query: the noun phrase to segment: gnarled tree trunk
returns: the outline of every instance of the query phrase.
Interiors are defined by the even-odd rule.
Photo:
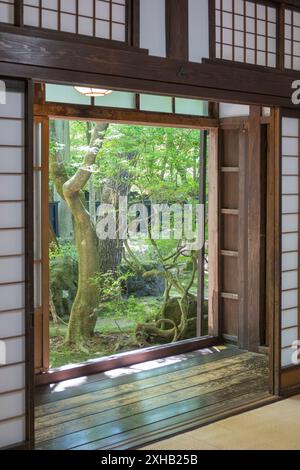
[[[89,150],[86,155],[82,166],[71,179],[63,184],[63,196],[73,215],[76,245],[79,263],[79,274],[77,294],[71,310],[66,340],[70,344],[81,345],[93,334],[96,322],[95,310],[99,302],[97,284],[92,280],[99,272],[98,243],[95,227],[91,222],[89,213],[85,209],[81,196],[81,191],[89,181],[91,174],[91,167],[94,164],[102,142],[102,134],[107,128],[107,124],[102,123],[98,123],[95,127]]]

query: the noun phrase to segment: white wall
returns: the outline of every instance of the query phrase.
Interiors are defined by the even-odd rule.
[[[150,55],[164,57],[166,57],[166,31],[165,8],[165,0],[140,0],[140,47],[149,50]]]
[[[209,0],[189,0],[188,7],[189,5],[189,60],[193,62],[202,62],[202,58],[209,58]]]
[[[0,447],[16,444],[25,441],[25,304],[24,213],[24,95],[22,91],[7,91],[6,96],[6,104],[0,104]]]

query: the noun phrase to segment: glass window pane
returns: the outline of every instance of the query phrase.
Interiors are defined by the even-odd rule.
[[[176,98],[175,101],[175,110],[176,114],[180,114],[198,116],[207,116],[208,114],[208,102],[199,100],[180,98]]]
[[[46,84],[46,102],[52,102],[67,103],[74,104],[91,105],[91,98],[83,95],[76,91],[73,86],[58,85]]]
[[[141,94],[140,97],[140,110],[145,111],[159,112],[172,113],[172,99],[173,98],[164,96],[156,95],[145,94]]]
[[[108,95],[106,95],[102,97],[96,97],[95,100],[95,105],[97,106],[110,107],[121,108],[134,109],[135,107],[135,94],[133,93],[120,92],[114,91],[114,92]]]

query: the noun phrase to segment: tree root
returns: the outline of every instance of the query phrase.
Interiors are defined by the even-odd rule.
[[[136,337],[139,342],[150,345],[154,342],[158,342],[173,343],[178,341],[180,334],[175,322],[169,319],[160,319],[154,323],[149,323],[141,324],[137,325],[136,332]],[[170,329],[161,329],[160,326],[165,324],[169,324],[174,327]]]

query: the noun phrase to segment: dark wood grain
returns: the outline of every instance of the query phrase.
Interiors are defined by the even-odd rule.
[[[188,60],[188,0],[166,0],[165,6],[166,8],[166,44],[167,58]]]
[[[77,397],[64,399],[38,408],[38,414],[43,409],[43,415],[36,419],[38,449],[90,449],[131,448],[134,442],[146,443],[152,433],[174,432],[177,427],[203,419],[210,419],[213,415],[255,399],[266,396],[268,388],[268,370],[266,357],[249,353],[239,354],[238,348],[228,349],[237,352],[234,356],[220,358],[219,353],[212,355],[212,360],[190,367],[160,375],[143,377],[133,382],[129,381],[100,391],[99,402],[95,401],[95,391]],[[45,414],[48,406],[49,414]],[[186,364],[190,361],[187,357]]]
[[[168,364],[168,360],[164,366],[160,360],[161,366],[156,369],[156,364],[148,370],[141,372],[137,366],[131,369],[130,374],[128,370],[120,369],[120,376],[109,379],[105,373],[95,374],[84,378],[84,384],[75,384],[71,381],[65,381],[65,387],[66,389],[58,393],[56,390],[59,385],[44,386],[36,388],[36,405],[39,406],[77,396],[82,394],[104,389],[125,384],[159,376],[182,370],[187,370],[192,367],[202,364],[206,364],[213,361],[217,365],[219,360],[239,355],[240,351],[236,348],[232,347],[225,347],[218,350],[218,348],[207,350],[208,354],[200,354],[200,350],[180,357],[174,363]]]
[[[139,80],[143,81],[144,86],[140,83],[139,88],[146,91],[146,86],[159,93],[177,94],[183,96],[205,97],[216,101],[223,100],[227,101],[279,105],[293,108],[290,98],[292,81],[298,77],[297,72],[281,72],[276,70],[257,67],[248,68],[233,63],[223,64],[212,62],[205,62],[201,64],[190,63],[186,61],[157,58],[131,50],[114,49],[91,44],[78,42],[75,49],[73,40],[60,40],[42,37],[40,33],[31,32],[32,36],[28,36],[22,29],[8,26],[2,26],[0,36],[1,47],[0,54],[0,62],[33,67],[29,75],[33,78],[43,80],[45,76],[43,72],[47,72],[46,76],[48,81],[64,81],[74,83],[96,84],[106,86],[117,77],[121,78],[119,87],[125,89],[136,89],[133,83]],[[164,91],[164,85],[168,84]]]

